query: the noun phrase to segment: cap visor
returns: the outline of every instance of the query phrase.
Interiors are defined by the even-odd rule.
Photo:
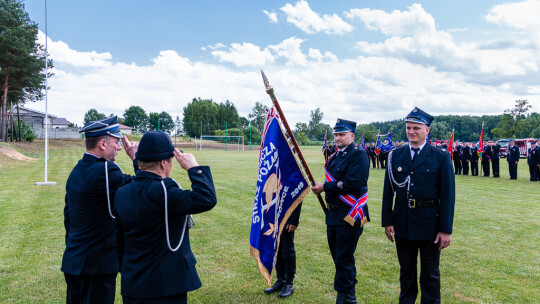
[[[108,132],[108,135],[113,137],[121,139],[122,137],[123,139],[123,134],[121,132],[117,131],[113,132]]]

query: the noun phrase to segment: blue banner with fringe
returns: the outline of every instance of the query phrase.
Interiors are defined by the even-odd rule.
[[[259,162],[257,180],[257,185],[253,208],[250,238],[250,253],[256,259],[259,271],[270,285],[275,264],[280,236],[290,215],[303,200],[310,190],[309,183],[302,170],[301,166],[297,160],[282,128],[275,113],[272,108],[268,112],[259,155]]]

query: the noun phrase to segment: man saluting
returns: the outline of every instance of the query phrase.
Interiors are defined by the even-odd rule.
[[[440,251],[450,245],[454,212],[455,196],[455,179],[449,154],[431,147],[425,140],[433,117],[420,109],[416,108],[406,117],[406,132],[409,144],[397,149],[390,154],[384,184],[382,208],[382,222],[387,238],[393,242],[395,237],[397,253],[400,266],[400,288],[399,303],[415,303],[418,291],[417,284],[417,257],[420,250],[421,271],[420,275],[421,303],[440,303],[440,276],[439,267]]]
[[[64,273],[67,286],[67,296],[66,303],[97,303],[101,304],[114,303],[116,283],[116,277],[119,270],[115,232],[116,222],[112,209],[112,203],[119,187],[132,180],[132,176],[126,175],[114,162],[116,156],[123,145],[126,152],[133,161],[135,173],[139,170],[135,155],[138,144],[131,144],[126,137],[119,132],[119,126],[116,115],[114,117],[92,122],[83,127],[80,132],[85,132],[86,153],[73,169],[66,183],[66,190],[64,214],[64,222],[66,233],[65,240],[66,246],[62,261],[61,269]],[[123,142],[119,141],[123,136]]]

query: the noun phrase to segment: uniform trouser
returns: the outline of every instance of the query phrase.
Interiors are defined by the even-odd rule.
[[[282,233],[280,238],[280,242],[277,255],[277,259],[275,267],[276,269],[276,275],[278,280],[283,281],[287,283],[292,284],[295,276],[296,270],[296,254],[294,246],[294,231],[290,232],[285,228]]]
[[[126,304],[186,304],[187,302],[187,293],[181,293],[183,294],[179,294],[171,296],[156,298],[134,298],[123,296],[123,303]]]
[[[116,285],[116,278],[117,274],[97,275],[75,275],[64,273],[67,289],[66,303],[69,304],[113,304],[115,299]]]
[[[455,174],[461,174],[461,164],[460,160],[454,160],[454,166]]]
[[[373,168],[376,168],[376,157],[371,157],[371,161],[372,161]]]
[[[499,159],[493,159],[492,161],[492,165],[493,177],[495,178],[499,178]]]
[[[468,175],[469,173],[469,162],[465,160],[466,161],[462,161],[462,174],[464,175]]]
[[[540,168],[537,164],[536,169],[536,181],[540,181]]]
[[[537,171],[538,171],[537,168],[538,168],[535,164],[533,165],[529,165],[530,179],[530,181],[536,181],[538,180]]]
[[[509,171],[510,179],[517,179],[517,164],[514,162],[509,162]]]
[[[398,258],[400,266],[400,284],[401,290],[399,300],[399,304],[414,304],[418,294],[417,271],[417,261],[418,251],[420,251],[420,277],[421,303],[440,303],[440,276],[439,265],[440,257],[439,244],[434,244],[432,240],[426,240],[416,241],[403,239],[395,237]]]
[[[478,176],[479,175],[478,170],[479,166],[478,165],[478,161],[472,161],[471,164],[471,175],[476,176]]]
[[[380,166],[380,154],[378,155],[376,155],[377,168],[381,167]]]
[[[484,176],[489,177],[490,173],[490,165],[489,161],[484,161],[483,160],[482,165]]]
[[[363,229],[358,222],[353,226],[347,225],[337,226],[327,226],[327,237],[330,250],[336,269],[334,281],[334,289],[339,292],[353,292],[357,282],[356,277],[356,271],[354,254],[356,249],[359,238],[363,231]]]
[[[381,168],[386,168],[386,164],[387,156],[383,156],[383,158],[382,156],[380,160],[381,164]]]

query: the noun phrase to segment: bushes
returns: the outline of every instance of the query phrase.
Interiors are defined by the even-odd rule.
[[[21,139],[28,142],[31,142],[37,137],[34,131],[34,129],[23,120],[22,119],[20,120],[21,126]],[[15,138],[11,138],[11,133],[12,135],[11,129],[12,125],[11,124],[8,128],[8,137],[12,140],[16,140],[18,131],[17,123],[15,123],[15,128],[13,133],[14,137]]]

